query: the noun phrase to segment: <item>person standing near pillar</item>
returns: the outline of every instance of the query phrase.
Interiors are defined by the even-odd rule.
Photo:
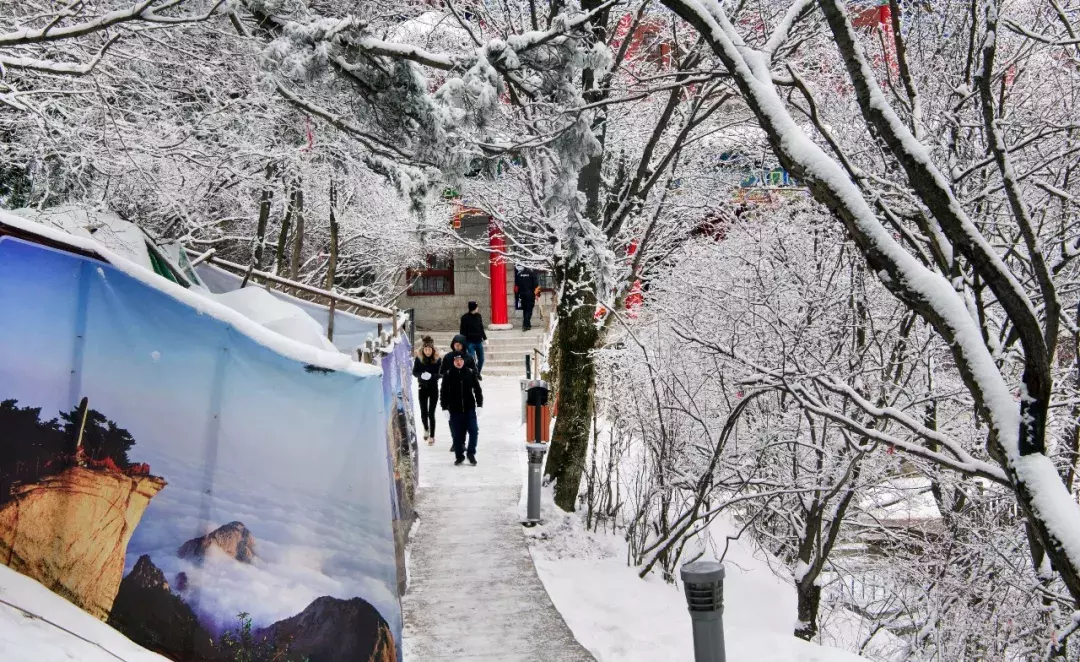
[[[530,267],[527,267],[521,271],[519,283],[519,293],[523,315],[523,331],[529,331],[532,327],[532,314],[535,306],[536,298],[539,292],[539,280],[536,271]]]
[[[481,379],[484,362],[484,343],[487,339],[483,319],[478,309],[477,301],[468,301],[468,312],[461,316],[459,332],[466,340],[466,350],[475,362],[477,379]]]
[[[522,275],[525,268],[520,265],[515,265],[514,284],[514,291],[515,301],[514,306],[515,310],[522,310],[520,296],[522,280]]]

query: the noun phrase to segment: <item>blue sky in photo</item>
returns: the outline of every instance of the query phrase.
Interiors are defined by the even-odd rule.
[[[242,609],[272,620],[296,614],[318,595],[359,596],[373,602],[399,635],[401,620],[397,596],[386,441],[380,377],[305,372],[304,365],[270,350],[223,322],[99,262],[8,237],[0,239],[0,399],[17,398],[20,406],[41,406],[44,419],[75,406],[82,395],[89,398],[90,406],[130,431],[136,442],[130,454],[132,461],[147,463],[170,484],[153,499],[129,547],[128,568],[140,553],[149,553],[163,571],[181,567],[165,557],[185,541],[235,519],[245,523],[267,554],[260,567],[238,568],[230,581],[227,565],[214,580],[221,590],[200,604],[217,610]],[[80,368],[73,369],[81,284],[85,292],[85,345]],[[251,604],[240,605],[245,579],[249,581]]]

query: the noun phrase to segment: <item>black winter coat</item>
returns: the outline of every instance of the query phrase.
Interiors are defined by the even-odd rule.
[[[466,338],[462,335],[458,334],[453,337],[449,352],[441,359],[440,375],[443,376],[453,367],[452,362],[449,358],[451,353],[459,350],[454,350],[454,344],[459,342],[462,346],[460,353],[465,357],[465,367],[473,369],[475,372],[476,367],[475,362],[471,356],[464,349],[467,342]]]
[[[451,412],[463,413],[483,406],[483,394],[474,370],[467,365],[460,370],[451,365],[450,369],[444,373],[440,396],[441,409]]]
[[[461,316],[459,333],[465,337],[469,343],[479,343],[487,339],[482,317],[479,313],[467,313]]]
[[[527,268],[522,271],[520,276],[518,285],[520,298],[524,299],[535,300],[535,289],[539,286],[539,280],[535,271]]]
[[[417,378],[420,390],[427,391],[438,391],[438,381],[441,375],[441,359],[418,356],[414,358],[414,362],[412,372],[413,376]],[[425,380],[420,378],[424,372],[431,373],[431,378]]]

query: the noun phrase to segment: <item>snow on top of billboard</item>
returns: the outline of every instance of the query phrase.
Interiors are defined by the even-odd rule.
[[[297,361],[360,376],[380,375],[382,371],[380,367],[361,363],[338,351],[320,337],[313,339],[310,325],[298,323],[297,313],[304,316],[318,329],[318,324],[299,308],[285,302],[275,302],[273,310],[266,309],[264,299],[245,298],[223,301],[200,288],[186,288],[154,273],[148,257],[145,264],[139,262],[139,256],[122,253],[98,241],[96,232],[84,236],[64,230],[62,225],[45,224],[5,211],[0,211],[0,224],[60,244],[95,255],[141,283],[160,291],[205,314],[228,324],[269,349]],[[281,305],[296,308],[295,314],[283,315]],[[129,242],[134,236],[127,232],[124,236]],[[74,224],[78,216],[68,215]],[[258,320],[271,321],[268,327]]]

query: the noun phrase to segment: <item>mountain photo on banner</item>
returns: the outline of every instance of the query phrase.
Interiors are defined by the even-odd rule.
[[[138,644],[176,660],[399,660],[401,626],[391,494],[380,378],[319,368],[281,355],[214,317],[101,262],[10,237],[0,237],[0,559],[121,631]]]

